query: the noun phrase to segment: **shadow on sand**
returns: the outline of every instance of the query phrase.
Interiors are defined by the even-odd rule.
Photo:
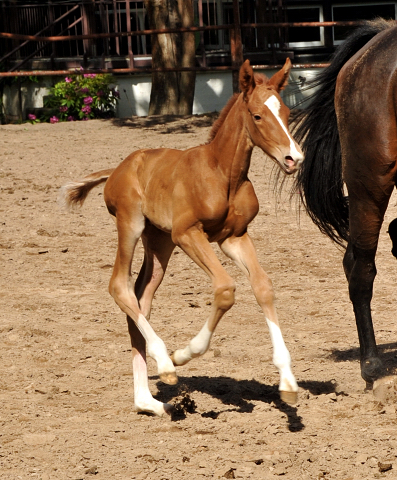
[[[176,392],[191,393],[195,391],[207,394],[221,401],[225,405],[229,407],[225,410],[219,411],[210,410],[200,414],[204,417],[208,417],[216,419],[222,412],[233,411],[241,413],[251,413],[255,406],[255,402],[262,402],[269,405],[271,404],[281,412],[287,415],[288,429],[293,432],[301,431],[305,428],[296,406],[290,405],[280,400],[278,389],[278,385],[267,385],[254,380],[236,380],[232,378],[222,376],[218,377],[199,376],[179,377],[180,387],[170,386],[160,382],[156,383],[159,391],[155,398],[167,404],[171,399],[175,398]],[[299,387],[316,395],[327,394],[334,392],[336,384],[332,382],[321,382],[311,381],[309,382],[301,382]],[[175,420],[180,420],[187,417],[180,413]],[[158,377],[150,377],[154,379]]]
[[[378,344],[378,351],[385,368],[385,374],[389,375],[393,375],[397,374],[397,342],[392,342],[390,343]],[[337,349],[333,349],[328,357],[336,362],[355,361],[360,361],[360,350],[358,346],[353,348],[341,350]]]
[[[194,128],[209,127],[213,125],[219,114],[216,112],[206,114],[185,116],[169,115],[156,115],[145,117],[140,117],[136,116],[129,118],[116,118],[112,119],[113,126],[132,128],[145,128],[155,130],[160,134],[190,133],[194,131]]]

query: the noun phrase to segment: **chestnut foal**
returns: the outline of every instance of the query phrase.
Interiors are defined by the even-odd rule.
[[[117,168],[94,173],[77,182],[71,182],[63,187],[62,197],[67,206],[82,205],[91,188],[105,181],[104,197],[109,213],[115,217],[118,233],[118,250],[108,291],[126,316],[132,345],[135,410],[160,415],[169,412],[172,406],[155,400],[149,392],[146,359],[146,351],[156,361],[160,380],[170,385],[177,383],[175,366],[182,365],[206,352],[218,322],[234,303],[235,282],[226,272],[210,246],[210,242],[217,242],[224,253],[236,263],[250,280],[255,296],[264,313],[269,329],[274,352],[273,360],[280,373],[280,392],[282,400],[296,402],[298,387],[290,366],[290,356],[283,339],[274,304],[274,295],[271,281],[259,264],[253,243],[247,232],[247,226],[258,213],[259,205],[252,185],[247,176],[253,147],[258,146],[288,174],[295,172],[303,157],[300,148],[290,135],[288,128],[289,111],[278,94],[287,84],[291,63],[288,59],[282,69],[270,79],[262,75],[255,75],[248,60],[242,65],[239,78],[241,93],[232,97],[212,129],[209,143],[183,151],[163,148],[140,150],[129,155]],[[177,350],[169,357],[164,343],[156,334],[148,321],[153,297],[162,280],[170,257],[176,245],[207,273],[212,283],[214,296],[210,316],[200,331],[185,348]],[[143,264],[134,286],[132,282],[131,269],[134,250],[140,237],[145,251]]]

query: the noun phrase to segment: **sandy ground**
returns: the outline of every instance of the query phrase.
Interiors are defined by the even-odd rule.
[[[107,287],[116,250],[116,230],[104,206],[102,188],[95,189],[80,212],[67,214],[57,209],[58,188],[67,181],[104,168],[115,166],[134,149],[161,146],[184,148],[205,143],[213,118],[205,116],[184,119],[96,121],[51,125],[0,125],[0,253],[1,257],[0,322],[0,479],[79,480],[142,479],[159,480],[239,478],[261,480],[274,478],[360,480],[397,477],[397,436],[395,403],[366,392],[359,370],[357,334],[341,263],[343,254],[316,230],[304,214],[298,217],[286,194],[278,196],[273,193],[272,162],[258,150],[254,151],[251,174],[262,208],[250,228],[260,261],[274,282],[279,316],[300,388],[298,404],[289,407],[278,399],[278,373],[273,365],[270,340],[264,319],[245,277],[225,258],[221,261],[237,281],[236,304],[220,323],[209,352],[178,370],[179,386],[167,386],[159,382],[153,360],[149,360],[150,388],[157,399],[177,404],[182,400],[191,400],[191,411],[172,420],[134,413],[131,351],[125,318],[108,294]],[[151,322],[170,350],[185,346],[205,322],[212,296],[208,278],[179,250],[174,251],[167,275],[155,298]],[[396,365],[395,267],[385,226],[382,231],[377,261],[378,270],[373,305],[377,339],[383,358],[392,370]],[[397,216],[396,199],[392,199],[387,216],[388,220]],[[139,271],[142,252],[139,247],[133,271]]]

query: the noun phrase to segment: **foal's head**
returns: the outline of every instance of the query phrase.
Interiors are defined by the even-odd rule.
[[[290,110],[283,102],[279,93],[287,84],[291,63],[288,58],[282,69],[269,79],[263,75],[255,75],[249,61],[245,61],[240,70],[239,82],[244,101],[247,107],[246,116],[246,125],[254,145],[258,146],[268,155],[276,161],[287,174],[294,173],[303,159],[302,151],[289,132],[288,121]]]

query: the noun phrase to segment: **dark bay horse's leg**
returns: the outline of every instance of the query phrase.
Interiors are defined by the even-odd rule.
[[[376,274],[375,257],[378,245],[379,235],[387,206],[395,184],[397,169],[397,126],[395,110],[395,62],[390,59],[389,55],[375,48],[368,48],[362,56],[355,56],[343,67],[338,76],[335,94],[335,110],[337,114],[339,135],[342,155],[343,179],[347,187],[349,199],[349,242],[344,261],[344,266],[349,286],[349,294],[353,305],[360,345],[361,375],[368,383],[372,383],[382,375],[382,366],[377,350],[371,312],[371,303],[373,292],[373,285]],[[390,38],[378,48],[390,49]]]
[[[348,175],[349,168],[347,165],[347,185],[349,193],[349,206],[350,240],[343,261],[344,269],[348,282],[350,299],[353,305],[360,346],[361,375],[366,382],[372,383],[382,375],[382,364],[378,354],[371,313],[371,303],[373,292],[373,285],[376,274],[375,258],[381,226],[391,193],[393,187],[391,179],[381,182],[379,177],[373,176],[374,182],[363,187],[362,177]]]
[[[373,289],[373,283],[376,275],[375,256],[376,252],[370,251],[359,251],[349,242],[343,261],[344,269],[348,282],[350,299],[353,305],[360,346],[361,374],[364,380],[369,383],[373,383],[375,379],[382,375],[382,363],[379,357],[375,337],[371,313],[371,304]]]

